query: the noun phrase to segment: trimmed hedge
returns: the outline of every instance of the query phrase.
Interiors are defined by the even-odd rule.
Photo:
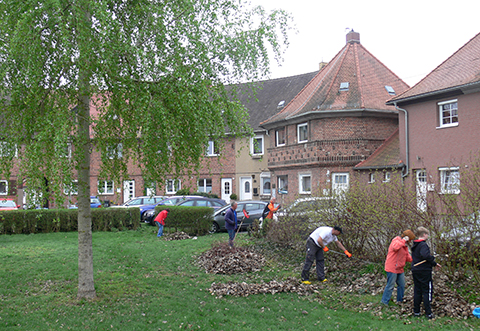
[[[207,234],[211,228],[213,221],[213,208],[209,207],[195,207],[173,206],[165,206],[163,205],[155,207],[156,215],[163,209],[171,209],[165,221],[165,228],[171,229],[175,232],[182,231],[190,235],[195,235],[195,236]]]
[[[0,212],[0,234],[22,234],[41,233],[78,231],[78,209],[39,209],[37,210],[24,210],[6,211]],[[92,209],[92,231],[107,231],[127,229],[137,229],[140,225],[140,213],[139,208],[100,208],[96,209]]]

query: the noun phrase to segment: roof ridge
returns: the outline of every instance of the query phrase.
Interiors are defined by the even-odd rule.
[[[360,108],[365,108],[365,102],[363,94],[363,80],[362,78],[360,65],[358,55],[357,44],[355,44],[354,45],[354,49],[355,61],[356,65],[355,65],[357,73],[357,82],[360,92],[361,105]],[[363,46],[362,47],[362,49],[366,49]],[[362,45],[361,44],[358,44],[358,45]]]

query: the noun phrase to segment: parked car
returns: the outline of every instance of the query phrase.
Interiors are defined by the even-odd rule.
[[[102,207],[102,203],[98,197],[94,196],[90,196],[90,204],[91,208],[100,208]],[[78,205],[76,204],[75,204],[68,207],[70,209],[78,209]]]
[[[4,200],[0,200],[0,211],[15,210],[16,210],[20,209],[20,205],[19,205],[12,199],[2,199]]]
[[[209,198],[199,196],[197,197],[192,197],[180,202],[175,205],[180,206],[196,206],[211,207],[214,209],[218,209],[221,207],[226,205],[226,201],[221,199]]]
[[[149,210],[145,212],[142,218],[143,221],[152,225],[154,225],[155,212],[154,208],[158,205],[174,206],[178,205],[185,206],[205,206],[217,209],[225,205],[226,203],[223,199],[208,198],[201,196],[195,196],[172,196],[160,202],[155,205]]]
[[[450,245],[454,244],[455,246],[471,248],[472,247],[478,247],[480,244],[480,212],[476,212],[469,215],[465,217],[460,221],[459,225],[455,227],[448,231],[441,233],[441,238],[443,239]]]
[[[139,196],[141,197],[136,197],[131,199],[120,205],[116,206],[111,206],[111,208],[125,208],[136,207],[140,208],[140,215],[141,219],[143,219],[145,212],[154,208],[159,202],[163,201],[167,197],[163,196]]]
[[[252,225],[255,219],[260,220],[264,209],[269,202],[265,201],[255,201],[250,200],[246,201],[238,201],[237,204],[237,210],[236,208],[238,225],[242,224],[242,228],[247,228]],[[210,232],[213,233],[221,231],[225,231],[225,217],[226,211],[230,208],[230,204],[229,204],[222,207],[214,212],[214,220]],[[249,216],[249,218],[246,217],[245,214]]]

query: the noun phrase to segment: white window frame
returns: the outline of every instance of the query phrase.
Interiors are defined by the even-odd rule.
[[[68,196],[77,195],[78,195],[78,180],[74,180],[70,185],[65,184],[64,187],[64,194]]]
[[[103,181],[98,181],[97,186],[97,188],[98,194],[105,195],[114,195],[115,192],[114,187],[114,182],[110,180],[105,180]]]
[[[297,125],[297,142],[299,143],[303,143],[308,142],[308,122],[304,123],[302,123]],[[301,140],[301,128],[302,128],[305,127],[306,135],[306,139]]]
[[[350,174],[345,172],[341,172],[343,173],[332,173],[332,192],[335,194],[340,194],[348,190],[349,188],[350,178]],[[337,181],[337,178],[343,178],[345,179],[345,183]]]
[[[286,142],[286,127],[284,127],[281,129],[275,130],[275,134],[276,144],[277,147],[284,146],[285,146]],[[279,138],[279,131],[283,131],[283,143],[280,143]]]
[[[384,173],[384,181],[382,182],[390,182],[391,180],[391,172],[388,172],[388,171]]]
[[[0,157],[10,157],[13,151],[13,157],[17,157],[18,156],[18,152],[17,145],[15,144],[11,147],[13,148],[9,148],[8,143],[9,142],[4,141],[0,142]]]
[[[200,178],[197,183],[198,186],[197,191],[200,192],[208,193],[212,192],[212,179],[210,178]],[[210,184],[210,186],[208,186],[208,185],[208,180]]]
[[[261,173],[260,178],[261,191],[261,195],[271,195],[272,193],[271,177],[270,173]],[[266,182],[270,183],[270,192],[265,192],[264,187],[265,183],[268,183]]]
[[[277,185],[278,191],[283,190],[288,192],[288,175],[279,175],[281,176],[277,176]]]
[[[439,168],[440,180],[441,194],[460,194],[460,178],[459,167],[443,167]]]
[[[0,180],[0,183],[5,183],[5,192],[0,191],[0,195],[8,195],[9,189],[9,185],[8,180]]]
[[[181,180],[177,179],[169,179],[168,181],[167,179],[166,187],[165,189],[167,194],[174,194],[179,190],[181,189]]]
[[[458,101],[457,99],[453,99],[451,100],[440,102],[438,104],[439,120],[439,124],[438,128],[442,128],[453,127],[458,126]],[[456,108],[455,108],[448,110],[446,110],[450,112],[450,116],[446,116],[444,117],[443,112],[444,112],[443,107],[449,104],[456,104]],[[444,118],[448,118],[450,118],[450,122],[444,124]],[[452,111],[456,112],[456,116],[452,116]],[[453,122],[454,117],[456,117],[456,122]]]
[[[117,158],[119,159],[123,157],[123,145],[122,143],[118,143],[115,147],[111,146],[108,146],[106,150],[108,158],[111,159]]]
[[[218,153],[215,152],[215,142],[213,141],[209,141],[208,144],[207,148],[206,155],[211,157],[214,156],[218,156]]]
[[[250,138],[250,152],[252,156],[260,156],[264,155],[264,135],[257,135],[254,137]],[[260,149],[260,151],[255,151],[255,147],[259,147]]]
[[[375,175],[372,171],[372,173],[369,173],[369,179],[368,183],[374,183],[375,181]]]
[[[299,179],[298,177],[299,183],[299,194],[311,194],[311,190],[312,182],[311,173],[299,173]],[[307,178],[309,178],[310,187],[308,188],[305,187],[306,182],[305,184],[304,180]]]

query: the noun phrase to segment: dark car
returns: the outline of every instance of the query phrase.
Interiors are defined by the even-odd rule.
[[[194,206],[211,207],[216,210],[217,209],[226,205],[226,201],[225,201],[221,199],[209,198],[198,196],[200,197],[192,197],[180,202],[175,205],[180,206]]]
[[[217,209],[225,205],[226,203],[224,200],[220,199],[201,197],[203,196],[172,196],[154,205],[150,210],[145,212],[142,218],[143,221],[152,225],[154,225],[155,212],[154,208],[158,205],[173,206],[181,205],[179,206],[204,206],[213,208]]]
[[[270,202],[262,201],[254,201],[251,200],[247,201],[238,201],[237,204],[237,210],[236,208],[238,225],[242,224],[242,228],[247,228],[252,225],[255,219],[260,220],[262,216],[262,213],[265,207]],[[214,220],[212,224],[211,233],[213,233],[225,230],[225,214],[229,207],[230,209],[230,203],[214,212]],[[248,219],[245,215],[249,215]]]

